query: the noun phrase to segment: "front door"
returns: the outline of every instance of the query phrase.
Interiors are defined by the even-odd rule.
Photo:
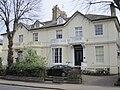
[[[75,62],[75,66],[81,66],[81,62],[83,62],[83,47],[80,45],[74,45],[74,52]]]

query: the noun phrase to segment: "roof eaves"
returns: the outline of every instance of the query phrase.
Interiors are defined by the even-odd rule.
[[[78,11],[76,11],[65,23],[65,24],[69,22],[72,18],[78,14],[79,14],[91,21],[90,19],[83,14]]]
[[[31,29],[28,31],[41,29],[47,28],[51,28],[54,27],[63,26],[67,24],[75,15],[79,14],[83,16],[89,20],[92,21],[90,19],[78,11],[76,11],[64,24],[55,25],[51,26],[53,25],[49,26],[43,27],[45,26],[38,28]]]
[[[93,21],[104,20],[108,19],[112,19],[116,18],[117,20],[117,17],[109,17],[105,18],[102,18],[90,20]]]
[[[24,24],[24,23],[19,22],[21,23],[19,24],[21,24],[28,30],[29,30]],[[28,24],[28,26],[29,26],[29,25]]]
[[[7,34],[8,33],[3,33],[1,34],[0,35],[2,36]]]
[[[44,27],[44,26],[39,28],[35,28],[28,30],[31,31],[41,29],[50,28],[55,27],[64,26],[65,24],[66,23],[57,25],[49,26]]]

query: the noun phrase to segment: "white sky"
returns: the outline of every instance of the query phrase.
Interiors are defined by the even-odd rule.
[[[75,3],[71,2],[74,0],[43,0],[41,6],[41,11],[42,15],[41,13],[41,19],[42,21],[51,20],[52,18],[52,11],[53,5],[54,7],[57,3],[58,5],[61,10],[66,12],[68,16],[71,16],[74,12],[78,10],[79,11],[83,13],[83,14],[90,13],[99,14],[110,15],[110,10],[102,11],[93,9],[94,11],[95,12],[91,12],[90,10],[87,11],[86,9],[86,12],[84,8],[81,9],[82,6],[78,4],[80,3]],[[113,1],[111,0],[102,0],[105,1]],[[118,16],[119,18],[120,21],[120,12]],[[98,5],[97,5],[94,7],[92,8],[98,7]],[[81,1],[85,1],[83,0],[79,0],[79,2]],[[107,7],[108,8],[109,8],[108,4]],[[98,1],[100,0],[95,0]]]

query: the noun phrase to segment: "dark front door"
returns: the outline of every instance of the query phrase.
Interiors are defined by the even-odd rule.
[[[81,62],[83,62],[83,47],[80,45],[74,45],[74,50],[75,62],[75,66],[81,66]]]

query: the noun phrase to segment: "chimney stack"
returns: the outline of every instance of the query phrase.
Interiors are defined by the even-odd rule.
[[[115,8],[114,3],[112,3],[110,4],[111,16],[116,16],[116,12]]]
[[[64,17],[62,18],[67,18],[67,14],[63,11],[60,10],[58,6],[59,5],[57,5],[53,7],[52,12],[52,20],[55,21],[56,21],[56,19],[60,16]]]

